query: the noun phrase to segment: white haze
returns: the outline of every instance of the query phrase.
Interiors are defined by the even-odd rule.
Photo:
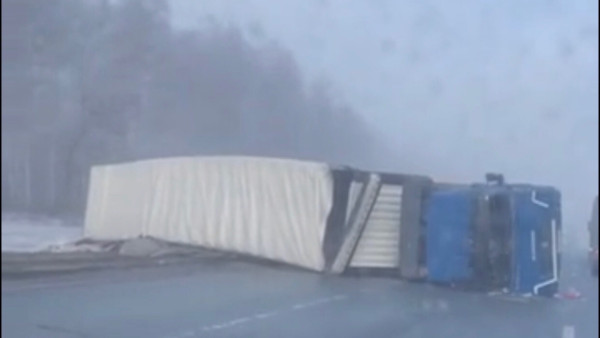
[[[468,0],[395,1],[303,0],[205,0],[201,1],[171,0],[173,23],[182,28],[199,27],[209,19],[246,28],[247,36],[259,45],[272,39],[290,49],[308,78],[330,78],[339,99],[348,102],[384,135],[397,157],[385,163],[391,169],[417,171],[441,180],[469,182],[482,179],[486,171],[503,172],[508,180],[553,185],[562,190],[566,231],[582,240],[593,197],[597,195],[598,173],[598,2],[585,0],[526,1],[508,0],[495,2]]]

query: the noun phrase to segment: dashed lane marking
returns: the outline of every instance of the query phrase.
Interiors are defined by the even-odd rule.
[[[247,324],[255,321],[268,319],[284,313],[288,313],[291,311],[295,311],[304,310],[333,302],[340,301],[347,299],[348,295],[335,295],[335,296],[316,299],[311,301],[298,303],[282,310],[258,313],[224,322],[204,326],[196,330],[186,330],[178,334],[166,336],[169,338],[179,338],[196,337],[202,333],[227,329],[236,326]]]

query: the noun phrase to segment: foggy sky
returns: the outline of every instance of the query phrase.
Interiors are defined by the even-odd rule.
[[[400,157],[386,164],[399,171],[407,167],[440,180],[467,181],[481,180],[486,170],[505,173],[508,181],[555,185],[562,190],[566,226],[585,227],[598,184],[598,5],[596,1],[581,0],[527,1],[508,0],[497,2],[466,0],[397,1],[299,0],[280,1],[268,0],[205,0],[201,1],[171,0],[173,23],[181,28],[198,27],[204,17],[245,27],[248,35],[257,45],[273,39],[291,50],[308,78],[329,78],[339,98],[349,103],[385,136]]]

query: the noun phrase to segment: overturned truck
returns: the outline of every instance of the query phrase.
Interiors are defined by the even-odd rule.
[[[505,287],[520,293],[537,292],[541,286],[558,284],[544,279],[543,273],[531,268],[558,258],[549,251],[527,251],[536,255],[534,262],[523,266],[520,229],[527,223],[545,229],[545,222],[525,209],[517,213],[524,221],[515,222],[514,202],[530,192],[532,187],[510,188],[508,209],[504,210],[504,222],[497,213],[487,214],[473,191],[486,191],[490,187],[459,186],[453,187],[437,184],[427,177],[421,176],[363,171],[347,167],[336,167],[321,163],[282,159],[242,157],[191,157],[150,160],[92,168],[85,224],[85,234],[87,238],[117,240],[146,236],[168,241],[239,253],[285,263],[319,272],[339,274],[357,271],[369,273],[384,272],[401,278],[447,284],[477,284],[486,288]],[[498,244],[510,254],[502,256],[490,254]],[[498,230],[496,224],[503,224],[504,232]]]

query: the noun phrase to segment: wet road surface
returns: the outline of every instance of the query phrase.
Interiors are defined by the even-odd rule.
[[[598,337],[598,279],[591,276],[583,256],[565,258],[562,288],[573,287],[583,294],[581,299],[568,300],[495,297],[382,278],[325,276],[283,267],[275,267],[232,260],[126,270],[107,270],[2,281],[2,337],[235,337],[326,337],[481,338],[509,337],[586,338]]]

